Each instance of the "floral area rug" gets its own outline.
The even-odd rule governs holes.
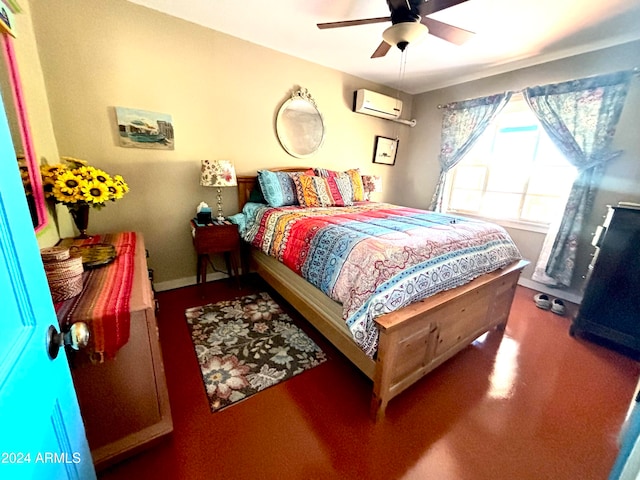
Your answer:
[[[185,310],[185,314],[194,345],[212,412],[219,410],[320,364],[326,360],[325,354],[291,319],[267,293],[260,293]]]

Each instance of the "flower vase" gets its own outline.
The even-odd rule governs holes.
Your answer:
[[[74,238],[81,239],[86,239],[91,237],[86,233],[88,227],[89,213],[90,205],[81,205],[69,210],[73,219],[74,223],[78,230],[80,234]]]

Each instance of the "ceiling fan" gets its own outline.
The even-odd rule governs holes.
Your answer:
[[[468,1],[467,0],[386,0],[392,16],[388,17],[381,17],[324,23],[317,24],[318,28],[323,29],[336,28],[367,24],[379,23],[391,21],[392,27],[388,28],[383,34],[384,39],[370,58],[376,58],[385,56],[392,46],[396,45],[400,50],[404,50],[409,43],[428,30],[428,33],[449,42],[460,45],[473,37],[475,33],[427,17],[434,13]]]

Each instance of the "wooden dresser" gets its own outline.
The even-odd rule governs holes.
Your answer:
[[[169,401],[155,315],[155,304],[147,266],[143,235],[128,233],[135,236],[135,249],[130,263],[126,268],[133,268],[132,284],[126,298],[109,298],[119,305],[128,303],[130,331],[128,341],[116,351],[115,358],[107,358],[101,363],[91,363],[80,354],[75,358],[71,357],[72,373],[89,444],[96,469],[100,470],[148,446],[173,430]],[[83,318],[76,307],[64,309],[64,305],[55,304],[62,329],[67,324],[77,321],[88,322],[92,335],[96,334],[91,328],[99,324],[99,319]],[[119,261],[84,274],[104,275],[109,273],[108,269],[124,268]],[[84,294],[90,301],[101,295],[88,292],[86,280],[82,294],[65,302],[79,302]],[[103,237],[97,236],[90,241],[108,243],[122,233]],[[59,244],[66,246],[78,244],[78,240],[66,239]]]
[[[585,332],[622,347],[640,353],[640,209],[620,206],[614,206],[609,209],[602,226],[597,231],[592,242],[596,249],[586,278],[583,299],[578,313],[570,329],[571,336]]]

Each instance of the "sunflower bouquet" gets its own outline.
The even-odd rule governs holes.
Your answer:
[[[68,157],[61,157],[62,163],[50,165],[42,165],[40,169],[42,177],[45,198],[49,199],[56,203],[61,203],[68,207],[71,212],[76,211],[84,206],[88,206],[99,209],[105,206],[106,201],[115,201],[123,197],[130,189],[120,174],[112,176],[102,170],[91,166],[84,160]]]

